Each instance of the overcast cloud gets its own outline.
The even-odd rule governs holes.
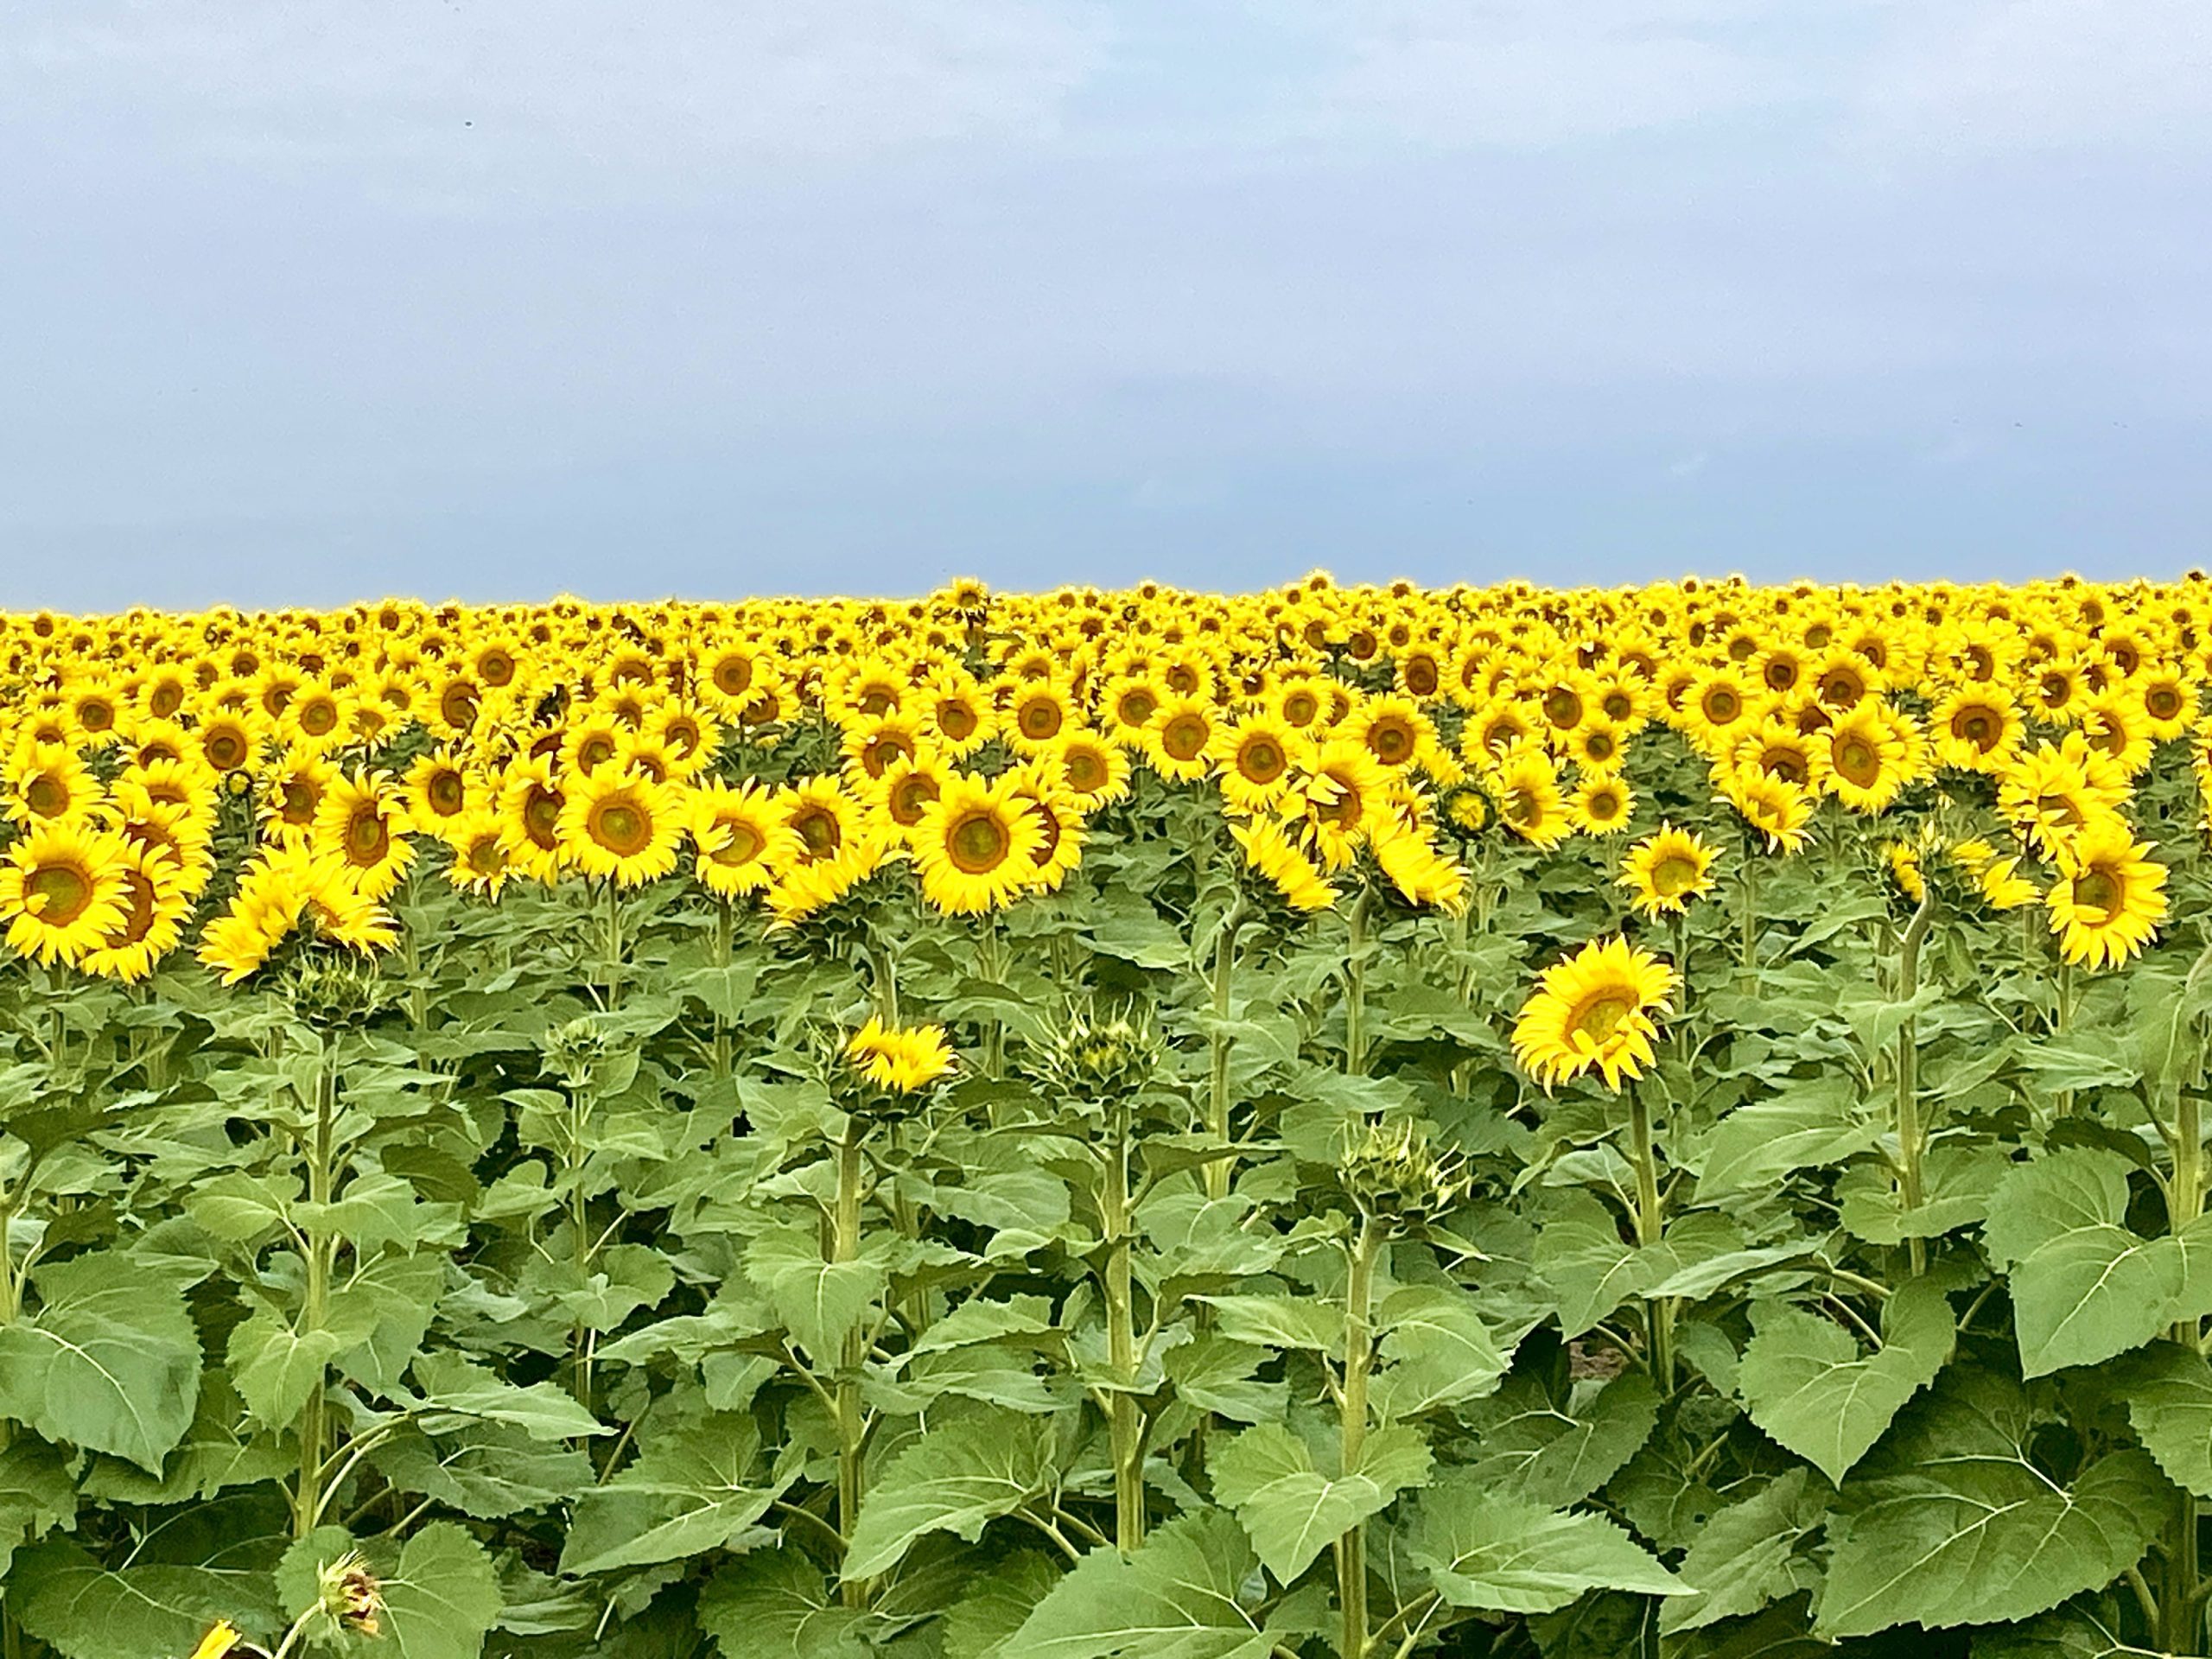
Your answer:
[[[957,571],[1013,587],[1138,577],[1247,587],[1327,564],[1346,577],[1615,582],[1702,569],[1770,577],[2170,573],[2200,562],[2212,506],[2212,10],[2194,0],[1179,0],[1173,5],[980,0],[299,4],[17,1],[0,22],[0,606],[328,602],[393,590],[472,598],[922,589]]]

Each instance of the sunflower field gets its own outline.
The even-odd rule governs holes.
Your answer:
[[[2212,1448],[2211,1068],[2212,582],[1766,588],[1691,581],[1624,591],[1340,587],[1320,574],[1268,594],[947,588],[922,600],[0,616],[0,1659],[2075,1659],[2206,1652]]]

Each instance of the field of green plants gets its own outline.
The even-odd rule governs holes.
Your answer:
[[[949,591],[919,602],[0,619],[9,693],[0,866],[0,1626],[6,1659],[2075,1659],[2207,1652],[2202,1505],[2212,1497],[2212,1222],[2203,1122],[2212,987],[2202,768],[2202,587],[1344,590],[1319,580],[1268,596]]]

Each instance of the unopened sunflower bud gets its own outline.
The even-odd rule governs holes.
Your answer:
[[[562,1079],[569,1088],[587,1087],[607,1058],[611,1046],[606,1033],[591,1016],[584,1015],[567,1021],[540,1037],[540,1046],[547,1070]]]
[[[304,1023],[320,1029],[354,1028],[365,1026],[392,1001],[393,993],[368,965],[350,957],[309,954],[296,960],[284,974],[279,988],[297,1017]]]
[[[1037,1053],[1030,1067],[1041,1083],[1065,1097],[1094,1101],[1121,1099],[1135,1095],[1157,1077],[1164,1051],[1160,1036],[1149,1020],[1134,1008],[1106,1014],[1094,1008],[1074,1011],[1050,1044]]]
[[[1472,1185],[1463,1159],[1454,1153],[1440,1154],[1411,1122],[1402,1120],[1395,1124],[1374,1123],[1357,1140],[1340,1162],[1340,1180],[1363,1216],[1408,1230],[1440,1219],[1463,1202]]]

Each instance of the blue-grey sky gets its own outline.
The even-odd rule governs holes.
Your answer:
[[[1015,588],[1140,577],[1246,588],[1327,564],[1345,577],[1609,582],[1738,569],[1760,578],[2169,574],[2212,556],[2212,10],[2201,0],[661,0],[13,1],[0,15],[0,606],[331,602],[393,591],[475,599],[923,589],[957,572]]]

